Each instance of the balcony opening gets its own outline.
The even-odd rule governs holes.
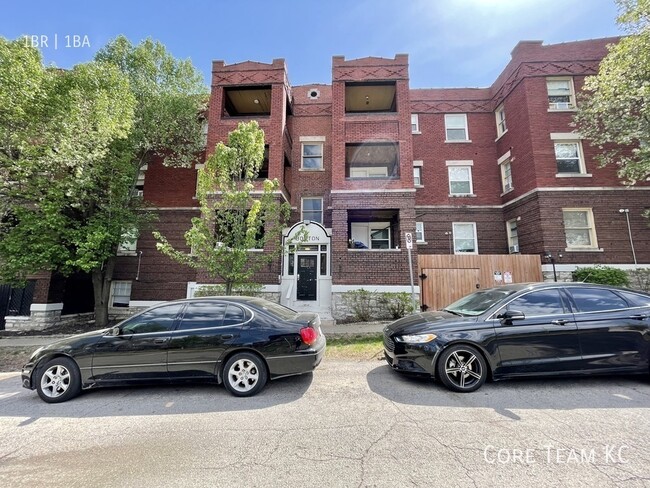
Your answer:
[[[372,209],[368,210],[348,210],[348,249],[362,249],[377,250],[396,249],[399,244],[399,210],[395,209]]]
[[[271,108],[271,95],[272,89],[270,85],[263,85],[259,86],[242,86],[227,88],[224,89],[224,114],[231,117],[252,116],[270,116]]]
[[[346,83],[345,90],[345,109],[346,113],[364,113],[387,112],[397,112],[396,93],[396,86],[395,82],[367,82],[365,83]]]
[[[388,179],[395,179],[399,178],[399,157],[398,159],[399,148],[398,143],[374,143],[346,144],[346,178],[353,179],[375,179],[379,178]]]

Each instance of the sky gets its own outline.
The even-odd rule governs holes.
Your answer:
[[[319,0],[193,0],[178,1],[126,0],[100,1],[32,0],[5,2],[0,10],[0,36],[13,39],[26,35],[36,37],[46,63],[65,68],[91,60],[97,50],[119,34],[124,34],[134,43],[148,37],[161,41],[175,57],[191,59],[195,66],[204,73],[206,84],[210,82],[211,60],[223,60],[228,64],[250,60],[269,63],[276,58],[285,58],[291,84],[331,83],[331,60],[333,55],[343,55],[348,59],[370,56],[393,58],[398,53],[409,54],[410,88],[443,87],[478,87],[491,85],[510,59],[510,53],[519,40],[542,40],[547,44],[622,35],[615,21],[617,10],[614,0]]]

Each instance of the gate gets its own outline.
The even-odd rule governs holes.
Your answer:
[[[536,282],[543,281],[540,255],[517,255],[418,255],[418,268],[421,281],[421,305],[427,309],[437,310],[478,289],[514,283]]]
[[[35,288],[35,281],[28,281],[24,288],[15,288],[10,285],[0,285],[0,330],[4,330],[5,326],[5,316],[18,316],[29,315]]]

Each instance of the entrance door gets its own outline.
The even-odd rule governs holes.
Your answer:
[[[297,255],[298,263],[297,300],[313,301],[317,300],[317,260],[318,256],[314,255]]]

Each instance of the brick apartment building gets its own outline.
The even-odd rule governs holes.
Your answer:
[[[242,121],[257,120],[266,135],[267,154],[261,176],[280,180],[280,197],[292,205],[291,236],[305,224],[310,237],[259,276],[269,295],[292,308],[318,311],[326,317],[337,316],[343,292],[361,287],[378,291],[410,291],[405,232],[414,234],[413,269],[417,284],[417,255],[530,254],[539,256],[545,278],[552,278],[551,264],[543,255],[551,253],[560,274],[581,265],[604,264],[627,268],[650,263],[650,230],[642,212],[650,207],[650,184],[623,187],[613,167],[599,168],[595,160],[596,150],[571,127],[577,97],[586,76],[595,74],[608,44],[617,41],[613,38],[544,45],[539,41],[522,41],[512,50],[512,59],[490,88],[410,89],[408,55],[396,55],[394,59],[332,57],[332,84],[290,85],[284,60],[278,58],[271,63],[246,62],[228,65],[221,61],[214,61],[207,129],[207,152]],[[173,262],[157,251],[152,236],[143,234],[132,248],[125,250],[117,265],[112,298],[115,305],[145,306],[163,300],[187,297],[206,280],[201,273]],[[197,169],[175,169],[152,163],[143,174],[143,197],[159,214],[158,229],[180,248],[192,217],[198,214],[196,191]]]

